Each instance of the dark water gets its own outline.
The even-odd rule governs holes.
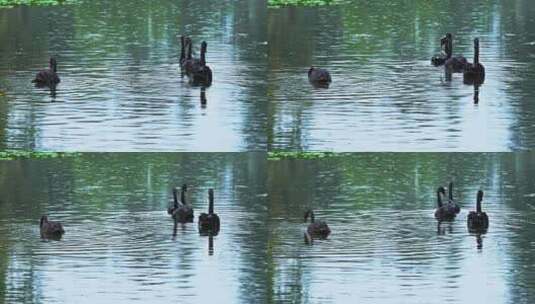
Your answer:
[[[350,0],[343,5],[320,8],[268,9],[269,107],[268,138],[269,148],[289,148],[306,150],[365,151],[506,151],[535,147],[535,108],[532,101],[535,94],[535,8],[531,0],[506,1],[496,0],[458,1],[376,1]],[[439,51],[439,39],[447,32],[454,33],[454,54],[463,54],[472,62],[473,55],[472,38],[481,37],[481,61],[486,67],[486,81],[479,89],[479,103],[474,105],[474,87],[462,84],[462,75],[455,74],[451,82],[446,80],[442,69],[431,67],[429,58]],[[311,65],[329,68],[334,82],[328,90],[311,88],[305,73]]]
[[[0,148],[8,148],[61,151],[238,151],[265,150],[267,41],[266,20],[267,9],[264,0],[212,1],[83,1],[78,5],[50,7],[25,7],[0,10],[0,90],[5,91],[7,96],[0,96]],[[214,84],[206,91],[207,107],[201,107],[200,88],[193,88],[187,82],[187,78],[180,79],[179,66],[179,34],[191,35],[197,51],[202,40],[208,41],[207,61],[214,73]],[[47,66],[50,54],[57,56],[61,82],[53,99],[47,90],[35,89],[29,82],[37,71]]]
[[[172,300],[187,303],[214,301],[221,303],[354,303],[421,303],[532,303],[535,299],[535,215],[534,154],[397,154],[344,155],[320,160],[294,160],[266,161],[264,154],[87,154],[68,159],[11,161],[0,162],[0,293],[6,303],[139,303],[167,303]],[[173,224],[166,211],[170,187],[185,182],[190,185],[189,198],[197,214],[206,208],[206,190],[215,187],[216,209],[222,220],[222,231],[213,240],[213,254],[209,249],[209,239],[198,235],[195,224],[179,227],[173,238]],[[436,186],[456,181],[455,195],[461,202],[462,211],[455,222],[438,227],[433,217]],[[490,217],[490,229],[481,239],[482,248],[478,248],[477,236],[466,232],[466,215],[474,208],[477,189],[485,190],[483,207]],[[313,207],[317,217],[327,220],[333,232],[328,240],[306,245],[303,239],[303,211]],[[39,239],[38,218],[43,212],[63,222],[67,231],[61,241],[43,241]]]

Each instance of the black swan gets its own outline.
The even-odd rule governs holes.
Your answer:
[[[328,71],[324,69],[312,67],[308,70],[308,78],[310,83],[317,87],[328,87],[332,81],[331,77]]]
[[[57,74],[57,63],[55,58],[51,56],[49,63],[49,69],[39,71],[36,75],[32,82],[36,84],[36,86],[44,86],[55,87],[59,82],[60,84],[60,79],[58,75]]]
[[[209,196],[209,204],[208,213],[202,213],[198,218],[198,228],[200,233],[204,235],[217,235],[219,231],[220,227],[220,220],[217,214],[214,213],[214,192],[213,188],[208,190]]]
[[[449,185],[448,190],[449,194],[449,198],[447,206],[453,212],[456,214],[457,214],[460,212],[460,208],[458,202],[455,201],[453,197],[453,182],[450,182]]]
[[[446,69],[451,72],[454,73],[459,73],[463,72],[466,67],[468,63],[467,59],[465,57],[461,56],[453,56],[453,40],[452,36],[449,32],[446,36],[447,42],[446,41],[447,48],[446,46],[447,54],[448,54],[447,59],[444,64]]]
[[[57,222],[49,221],[47,216],[43,215],[40,220],[40,233],[42,237],[47,238],[60,238],[65,232],[61,223]]]
[[[447,33],[445,37],[441,38],[440,43],[440,47],[442,52],[442,47],[444,47],[444,53],[441,52],[441,54],[432,57],[431,60],[432,65],[436,66],[440,66],[445,64],[447,60],[451,58],[452,54],[452,37],[451,33]]]
[[[310,218],[310,223],[307,228],[307,234],[312,238],[317,238],[324,239],[328,237],[331,232],[330,228],[329,227],[325,221],[316,221],[315,218],[314,214],[312,210],[307,210],[304,215],[304,222],[306,223],[309,216]]]
[[[210,86],[212,82],[212,71],[210,67],[206,65],[206,59],[207,45],[206,41],[201,42],[200,58],[198,61],[194,60],[190,68],[189,72],[187,72],[188,77],[190,78],[190,82],[195,85],[199,85]]]
[[[181,198],[180,200],[181,204],[173,211],[172,215],[175,220],[180,223],[193,222],[194,216],[194,212],[193,208],[189,205],[187,204],[186,199],[187,185],[183,183],[181,191]]]
[[[437,189],[437,208],[435,211],[434,215],[437,220],[442,221],[449,221],[454,219],[456,215],[456,214],[450,207],[449,209],[447,205],[443,205],[442,200],[442,196],[445,195],[445,190],[442,186]]]
[[[481,204],[483,197],[483,191],[479,190],[477,194],[476,211],[471,211],[467,218],[467,223],[469,231],[478,232],[487,231],[489,224],[489,220],[487,214],[484,212],[482,212]]]
[[[474,42],[474,64],[468,63],[465,69],[463,77],[465,84],[483,84],[485,77],[485,69],[483,65],[479,61],[479,39],[475,37]]]

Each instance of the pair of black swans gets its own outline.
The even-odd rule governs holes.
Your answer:
[[[169,215],[171,215],[175,222],[182,223],[192,223],[194,219],[194,211],[192,207],[188,205],[186,199],[187,185],[183,184],[181,188],[180,201],[178,199],[177,188],[173,188],[173,201],[167,211]],[[208,192],[209,200],[208,213],[202,213],[198,218],[198,229],[200,234],[205,235],[217,235],[220,229],[220,218],[214,211],[214,190],[209,188]]]
[[[210,86],[212,82],[212,71],[210,67],[206,63],[206,59],[207,45],[206,41],[202,41],[200,51],[200,58],[192,58],[192,42],[191,38],[182,36],[180,37],[181,43],[181,52],[179,61],[182,73],[186,74],[192,84],[197,85]]]
[[[200,58],[193,58],[192,47],[193,43],[190,37],[180,36],[181,46],[181,50],[179,62],[182,75],[184,74],[189,78],[189,82],[193,85],[207,87],[211,85],[212,81],[212,70],[206,63],[207,44],[205,40],[201,43],[200,54]],[[61,81],[57,72],[57,63],[56,58],[51,57],[49,61],[49,68],[38,72],[32,82],[38,87],[48,87],[54,90]]]
[[[435,218],[440,222],[445,221],[453,221],[460,211],[459,203],[453,199],[453,183],[450,183],[448,189],[448,200],[445,204],[442,197],[446,195],[445,188],[441,186],[437,190],[437,208],[434,214]],[[477,191],[476,210],[469,213],[467,217],[467,225],[470,232],[476,232],[483,233],[488,229],[489,221],[487,214],[482,211],[481,205],[484,194],[482,190]]]

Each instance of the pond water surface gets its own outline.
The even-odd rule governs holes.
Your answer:
[[[402,1],[381,0],[377,1],[349,0],[342,5],[314,8],[285,8],[268,10],[269,105],[268,128],[268,145],[270,149],[328,150],[354,152],[359,151],[505,151],[531,148],[535,147],[535,107],[532,101],[535,93],[535,8],[531,0],[505,1],[500,0]],[[486,66],[486,82],[479,88],[478,105],[474,104],[475,87],[464,85],[461,74],[455,74],[451,81],[447,81],[442,68],[436,68],[430,65],[430,57],[439,52],[439,40],[447,32],[454,33],[454,54],[462,54],[472,61],[473,55],[473,39],[479,36],[481,47],[480,61]],[[308,83],[307,72],[310,66],[328,68],[334,81],[329,89],[315,89]]]
[[[0,90],[5,91],[5,96],[0,96],[0,148],[64,151],[238,151],[265,150],[266,96],[265,73],[267,64],[266,33],[266,6],[263,0],[213,1],[172,1],[168,0],[148,1],[82,1],[75,5],[44,7],[19,7],[0,10]],[[187,78],[181,78],[179,71],[179,38],[182,33],[193,38],[197,53],[202,39],[208,42],[207,62],[214,72],[214,83],[206,92],[207,107],[201,106],[201,89],[187,84]],[[37,71],[48,66],[48,57],[57,56],[59,74],[62,80],[53,99],[48,90],[34,88],[30,82]]]
[[[65,159],[0,161],[0,301],[10,303],[168,303],[171,299],[183,303],[214,302],[245,303],[346,303],[398,303],[401,297],[404,303],[532,303],[535,299],[535,215],[534,154],[370,154],[344,155],[318,160],[266,160],[265,154],[86,154]],[[188,197],[197,215],[206,208],[207,188],[215,188],[215,209],[221,218],[222,227],[210,250],[210,238],[199,236],[195,223],[176,228],[166,212],[171,186],[189,184]],[[455,197],[459,199],[462,210],[455,222],[438,225],[433,217],[436,188],[451,181],[456,182]],[[317,217],[327,220],[333,232],[327,240],[304,244],[303,212],[313,207]],[[485,190],[483,207],[490,217],[490,229],[483,235],[469,234],[466,227],[466,215],[474,208],[477,189]],[[44,241],[39,238],[38,218],[45,213],[64,224],[66,233],[60,241]]]

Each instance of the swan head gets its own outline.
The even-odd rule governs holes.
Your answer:
[[[48,222],[48,217],[45,215],[43,215],[40,220],[40,227],[41,227],[46,223]]]

